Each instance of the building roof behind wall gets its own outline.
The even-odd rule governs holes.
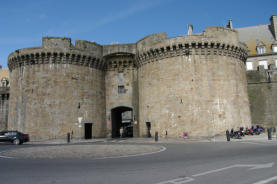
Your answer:
[[[249,54],[251,55],[253,54],[257,54],[256,48],[258,43],[262,42],[266,47],[267,52],[271,51],[271,46],[274,41],[274,37],[271,31],[270,26],[271,25],[259,25],[255,26],[239,28],[236,28],[237,32],[238,30],[239,40],[242,42],[246,43],[250,52]]]
[[[0,70],[0,82],[1,80],[1,79],[5,77],[5,78],[9,79],[9,73],[8,69],[2,68]]]

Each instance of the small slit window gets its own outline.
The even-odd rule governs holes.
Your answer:
[[[123,72],[119,72],[118,74],[118,78],[120,82],[122,82],[124,78],[124,73]]]
[[[121,86],[118,86],[118,94],[124,94],[125,92],[125,87],[123,85],[119,85]]]

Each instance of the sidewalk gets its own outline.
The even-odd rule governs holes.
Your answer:
[[[225,135],[221,135],[213,137],[206,138],[208,137],[189,137],[185,139],[183,138],[161,138],[160,136],[157,142],[155,142],[154,137],[148,138],[141,137],[139,138],[115,138],[117,139],[109,138],[103,138],[83,139],[71,139],[69,144],[88,143],[97,143],[95,142],[112,143],[150,143],[179,143],[200,142],[227,142],[226,137]],[[242,139],[231,139],[231,142],[250,141],[268,141],[267,133],[263,133],[259,135],[250,135],[242,136]],[[24,144],[68,144],[66,139],[53,139],[51,140],[50,140],[31,141]],[[270,141],[277,141],[276,138],[276,134],[272,134],[272,140]]]
[[[29,142],[23,144],[68,144],[67,139],[51,139],[49,140],[42,140],[32,141],[32,140]],[[106,138],[102,138],[86,139],[79,139],[75,138],[77,139],[71,139],[69,144],[86,143],[105,142],[108,139]]]
[[[232,139],[232,137],[230,141],[240,142],[243,141],[269,141],[268,139],[268,137],[267,133],[262,133],[259,135],[249,135],[241,136],[241,139]],[[217,138],[216,136],[216,141],[219,142],[226,142],[227,140],[226,136],[218,136]],[[276,138],[276,134],[272,134],[272,140],[269,140],[272,141],[277,141]]]

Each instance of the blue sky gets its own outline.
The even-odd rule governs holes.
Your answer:
[[[194,28],[194,32],[202,32],[208,26],[216,25],[221,26],[225,26],[230,18],[232,19],[234,28],[251,26],[261,24],[269,24],[269,19],[272,14],[277,14],[277,0],[237,0],[227,1],[221,0],[0,0],[0,63],[3,67],[7,67],[7,59],[9,54],[15,50],[28,47],[41,46],[41,37],[46,36],[71,37],[73,44],[75,40],[82,40],[95,41],[100,44],[109,44],[113,42],[122,43],[134,43],[148,34],[160,32],[167,32],[168,36],[171,37],[187,34],[187,24],[193,24]]]

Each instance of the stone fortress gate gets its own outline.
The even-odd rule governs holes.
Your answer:
[[[77,40],[73,46],[70,38],[44,37],[42,41],[42,46],[17,50],[8,57],[8,64],[10,72],[10,97],[8,129],[14,129],[29,133],[32,139],[64,138],[68,131],[75,137],[119,137],[121,127],[127,130],[128,136],[146,136],[149,132],[153,135],[157,131],[160,136],[174,137],[182,137],[185,132],[190,136],[211,136],[225,133],[226,129],[234,128],[251,125],[245,70],[245,63],[247,56],[247,47],[239,42],[237,32],[233,29],[218,27],[207,27],[202,34],[191,34],[167,39],[166,33],[152,34],[133,44],[122,44],[102,45],[92,42]]]

